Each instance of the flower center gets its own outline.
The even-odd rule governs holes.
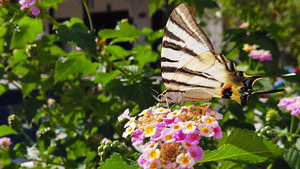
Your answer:
[[[188,129],[192,129],[193,127],[194,126],[190,123],[185,127]]]
[[[171,140],[172,139],[172,135],[167,135],[166,138],[166,140]]]
[[[189,162],[189,158],[187,157],[182,157],[181,159],[181,163],[184,164],[188,164]]]
[[[156,162],[154,162],[150,164],[150,168],[157,168],[157,166],[158,166]]]
[[[203,127],[202,130],[203,133],[208,134],[209,133],[209,129],[205,127]]]
[[[156,158],[157,156],[157,152],[156,151],[152,151],[149,153],[149,157],[152,159]]]

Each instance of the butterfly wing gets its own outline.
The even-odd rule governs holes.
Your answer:
[[[197,55],[206,51],[213,50],[213,46],[210,41],[206,35],[201,29],[192,16],[191,12],[189,8],[185,3],[181,3],[173,10],[167,22],[162,42],[161,61],[162,77],[165,84],[166,88],[169,88],[169,82],[173,79],[175,71],[180,68]]]

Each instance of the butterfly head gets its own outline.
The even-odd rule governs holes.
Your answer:
[[[249,96],[257,94],[267,94],[279,92],[283,92],[286,90],[282,89],[279,89],[263,91],[258,91],[250,92],[250,91],[253,87],[254,83],[259,80],[267,77],[259,76],[248,76],[243,72],[236,72],[242,79],[242,84],[238,84],[235,86],[233,86],[232,91],[231,99],[235,100],[236,101],[240,104],[242,105],[246,105],[248,101]],[[272,77],[275,77],[293,76],[296,74],[284,74],[282,75],[278,75]]]

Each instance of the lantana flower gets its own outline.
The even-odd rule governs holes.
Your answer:
[[[35,5],[37,5],[36,0],[19,0],[19,2],[21,5],[20,10],[22,10],[26,8],[29,8],[29,13],[35,16],[38,16],[40,13],[40,9]]]
[[[284,98],[280,100],[280,103],[279,101],[278,106],[290,111],[291,111],[291,115],[298,116],[300,115],[300,96],[295,97],[285,98]]]
[[[239,27],[243,29],[244,28],[248,28],[249,26],[249,22],[246,22],[242,23]]]
[[[139,117],[127,117],[131,122],[125,126],[126,130],[123,134],[123,137],[131,136],[131,139],[133,146],[142,146],[141,153],[142,153],[138,161],[139,166],[145,168],[161,168],[174,169],[193,168],[194,163],[203,159],[204,154],[202,148],[199,146],[201,137],[214,137],[217,139],[222,138],[222,131],[217,120],[221,120],[224,116],[217,112],[210,110],[207,105],[203,106],[198,106],[193,105],[189,106],[183,106],[178,110],[172,110],[161,107],[151,107],[138,114]]]
[[[261,50],[253,50],[247,55],[250,57],[252,57],[252,59],[259,59],[260,61],[271,60],[272,60],[272,55],[269,50],[259,49]]]
[[[242,49],[246,52],[250,52],[257,49],[259,46],[260,45],[252,44],[254,45],[244,44]]]
[[[0,138],[0,148],[9,148],[12,143],[10,138],[8,137],[2,137],[4,138]]]

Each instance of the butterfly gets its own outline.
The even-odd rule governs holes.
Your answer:
[[[234,63],[230,61],[222,54],[217,53],[208,37],[197,23],[189,8],[185,3],[181,3],[171,12],[165,28],[162,42],[161,59],[161,64],[162,78],[166,88],[164,92],[158,96],[159,102],[176,103],[181,103],[187,101],[210,101],[213,97],[231,99],[242,105],[246,105],[249,96],[255,94],[271,93],[284,91],[284,89],[250,92],[255,82],[264,77],[260,76],[248,76],[242,71],[238,71]]]

